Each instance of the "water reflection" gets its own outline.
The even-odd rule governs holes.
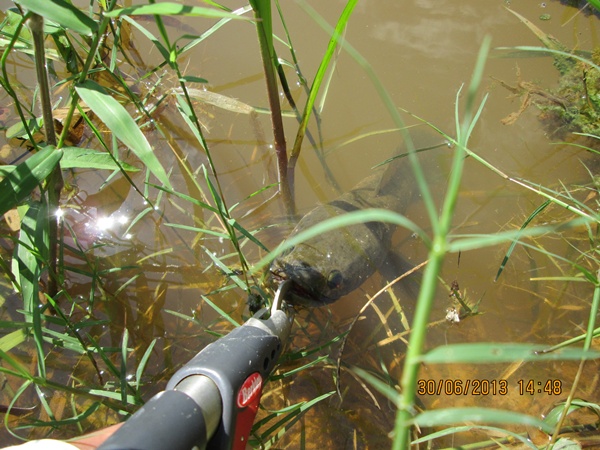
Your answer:
[[[460,4],[450,1],[435,2],[431,1],[418,1],[408,5],[406,3],[389,5],[381,9],[370,10],[372,14],[379,13],[378,17],[381,21],[374,22],[370,32],[372,37],[387,44],[396,44],[402,49],[401,53],[405,53],[407,48],[417,52],[425,57],[446,60],[463,57],[471,52],[473,37],[479,42],[485,33],[491,28],[509,22],[508,18],[502,14],[494,15],[486,14],[484,10],[490,8],[489,4],[482,3],[474,4]],[[397,17],[399,20],[389,20],[390,17]]]
[[[131,219],[126,215],[118,212],[108,215],[103,215],[93,208],[85,213],[87,214],[81,214],[77,220],[78,230],[77,237],[84,240],[119,239],[123,239],[128,240],[132,238],[133,234],[125,231],[131,223]],[[75,210],[66,210],[62,208],[57,211],[56,215],[58,220],[63,220],[68,217],[74,220]],[[83,231],[80,227],[83,226]]]

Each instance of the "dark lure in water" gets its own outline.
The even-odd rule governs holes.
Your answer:
[[[295,246],[274,260],[270,268],[271,280],[274,285],[290,278],[293,282],[288,298],[292,303],[310,306],[320,306],[334,301],[356,289],[379,268],[384,264],[391,247],[392,236],[396,228],[393,224],[381,222],[368,222],[350,226],[324,233]],[[350,212],[370,208],[381,208],[400,213],[404,212],[419,191],[408,158],[398,158],[393,161],[362,181],[351,190],[329,203],[316,207],[304,216],[290,234],[293,236],[329,218]]]

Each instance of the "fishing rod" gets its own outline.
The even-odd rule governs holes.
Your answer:
[[[258,409],[264,382],[272,371],[289,337],[293,319],[293,310],[288,308],[284,301],[291,282],[284,282],[279,285],[271,309],[264,308],[242,325],[206,347],[174,374],[163,391],[153,397],[100,446],[99,450],[188,450],[193,448],[238,450],[246,448],[248,437]]]

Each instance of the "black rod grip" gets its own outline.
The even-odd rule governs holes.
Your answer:
[[[156,395],[131,417],[107,440],[100,446],[98,450],[188,450],[194,447],[205,448],[207,443],[206,426],[202,412],[197,403],[185,393],[174,390],[167,390]]]

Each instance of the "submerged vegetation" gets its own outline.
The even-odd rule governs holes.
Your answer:
[[[504,119],[504,123],[511,124],[532,104],[539,108],[541,112],[539,117],[553,137],[562,138],[571,133],[582,133],[590,135],[600,135],[600,46],[590,52],[570,50],[555,38],[544,32],[529,20],[514,11],[510,11],[515,15],[536,35],[545,47],[535,49],[524,47],[516,48],[521,50],[548,53],[553,57],[554,63],[559,75],[559,83],[557,88],[551,89],[540,87],[531,82],[523,81],[518,72],[518,83],[515,87],[503,82],[501,83],[514,94],[520,96],[522,100],[519,110]]]
[[[302,0],[299,4],[331,38],[311,82],[304,75],[279,1],[255,0],[235,11],[209,0],[202,6],[185,6],[166,2],[120,8],[114,0],[93,2],[83,11],[64,1],[18,0],[4,15],[0,29],[1,79],[10,149],[0,169],[0,211],[2,215],[0,351],[5,429],[19,440],[42,436],[67,437],[124,419],[162,386],[175,369],[201,348],[247,318],[245,301],[226,302],[227,296],[245,297],[260,305],[271,296],[261,277],[266,265],[295,241],[287,241],[271,252],[270,220],[252,215],[266,204],[277,204],[288,218],[295,214],[295,166],[305,152],[312,151],[335,186],[327,164],[320,117],[332,79],[330,73],[340,50],[351,57],[363,70],[409,149],[408,158],[415,175],[429,223],[424,228],[399,214],[380,210],[357,211],[323,222],[295,237],[296,242],[351,223],[380,220],[399,224],[421,238],[428,253],[414,315],[409,322],[398,299],[386,313],[370,300],[380,319],[370,336],[382,331],[390,342],[409,344],[395,349],[390,365],[372,355],[372,369],[335,359],[331,348],[346,348],[346,338],[360,317],[351,322],[350,330],[331,332],[330,316],[323,312],[308,312],[264,395],[263,410],[253,432],[253,445],[270,448],[320,403],[348,394],[339,377],[348,375],[374,403],[386,397],[394,407],[395,418],[384,431],[376,428],[380,445],[390,445],[386,433],[391,432],[394,448],[402,449],[469,432],[483,432],[500,445],[517,442],[532,449],[558,442],[566,431],[574,443],[578,432],[594,423],[566,423],[579,411],[599,412],[598,404],[578,398],[577,388],[587,361],[600,357],[591,344],[600,331],[595,322],[600,300],[598,245],[598,184],[593,168],[587,185],[548,187],[510,175],[471,149],[469,143],[488,99],[479,95],[491,43],[484,39],[469,86],[456,88],[455,129],[450,132],[398,108],[366,58],[343,37],[357,1],[349,0],[333,28]],[[425,342],[445,257],[492,246],[507,247],[496,276],[501,278],[517,246],[547,259],[562,271],[548,282],[582,284],[590,317],[576,334],[544,344],[483,342],[442,345],[426,351]],[[545,417],[494,408],[488,405],[428,409],[417,397],[422,394],[418,370],[452,364],[520,364],[550,360],[580,361],[573,378],[544,388],[565,394]],[[204,89],[208,80],[187,73],[183,64],[196,46],[212,42],[237,22],[254,30],[266,86],[266,109]],[[466,159],[473,160],[518,189],[538,195],[539,203],[517,229],[486,234],[458,234],[453,224]],[[261,186],[235,199],[228,197],[231,167],[221,168],[203,111],[208,106],[249,118],[257,149],[273,155],[278,169],[268,166]],[[564,63],[560,90],[552,95],[563,98],[577,79],[588,95],[580,107],[538,102],[545,112],[579,110],[577,119],[560,117],[593,140],[598,138],[596,93],[598,68],[593,56],[550,48]],[[405,121],[409,119],[429,128],[453,144],[451,176],[438,205],[420,165]],[[287,403],[288,380],[318,367],[327,369],[327,388],[301,400]],[[480,303],[454,283],[447,289],[453,302],[446,318],[453,323],[481,313]],[[193,291],[194,304],[175,308],[169,285]],[[287,149],[282,117],[290,116],[298,122],[293,134],[293,147]],[[159,60],[147,63],[136,48],[136,39],[145,40]],[[548,235],[562,238],[570,254],[561,254],[541,240]],[[205,28],[193,34],[178,17],[197,16]],[[572,243],[560,233],[580,229],[583,243]],[[261,118],[269,117],[274,137],[266,137],[261,128]],[[38,69],[33,82],[22,76],[20,66]],[[184,34],[173,37],[166,24],[171,19]],[[106,202],[112,215],[92,217]],[[275,20],[285,32],[285,39],[273,34]],[[458,396],[463,384],[443,388]],[[178,333],[166,333],[169,320]],[[19,408],[40,403],[33,412]],[[354,353],[365,353],[368,348],[357,346]],[[526,428],[539,430],[535,440]],[[301,96],[289,88],[298,85]]]

